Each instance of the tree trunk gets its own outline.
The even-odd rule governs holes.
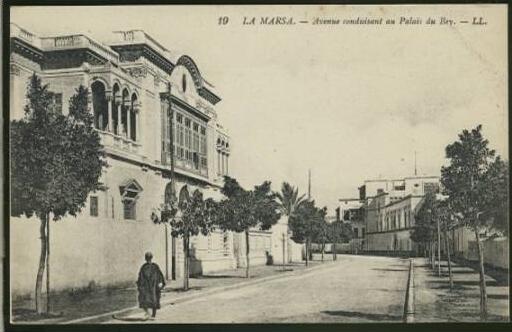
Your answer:
[[[184,236],[183,239],[183,243],[184,263],[183,284],[183,288],[186,292],[187,291],[189,287],[189,240],[188,236]]]
[[[336,242],[334,242],[333,245],[333,260],[336,261],[337,259],[336,246]]]
[[[437,239],[438,263],[438,277],[442,276],[441,275],[441,249],[440,230],[440,225],[439,218],[435,218],[437,219]]]
[[[451,261],[449,244],[448,237],[448,233],[445,228],[444,234],[445,240],[446,255],[447,253],[448,269],[449,279],[450,291],[454,290],[453,289],[453,280],[451,266]]]
[[[435,270],[435,248],[434,246],[435,244],[432,240],[430,245],[431,249],[431,262],[432,270]]]
[[[49,313],[50,311],[50,220],[49,215],[48,213],[46,217],[47,221],[47,234],[46,239],[47,245],[46,250],[47,248],[46,269],[46,297],[47,295],[46,312]]]
[[[245,230],[246,244],[246,278],[250,278],[250,259],[249,255],[250,251],[249,240],[249,230],[247,229]]]
[[[36,311],[39,315],[43,313],[43,309],[42,304],[43,306],[42,291],[42,285],[46,259],[47,251],[46,244],[47,246],[46,235],[47,215],[45,214],[41,216],[40,235],[41,247],[39,265],[36,279],[35,296],[35,303]]]
[[[308,244],[308,239],[306,239],[305,246],[305,264],[307,268],[308,266],[309,261]]]
[[[487,320],[487,299],[486,286],[484,270],[484,255],[482,245],[480,239],[479,233],[477,228],[475,227],[474,231],[475,231],[477,247],[479,259],[480,273],[480,315],[482,320]]]
[[[324,261],[324,256],[325,244],[323,241],[322,245],[321,260],[323,263]]]

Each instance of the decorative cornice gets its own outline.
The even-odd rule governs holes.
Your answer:
[[[12,64],[11,62],[10,67],[10,74],[17,76],[19,76],[21,72],[21,70],[19,66],[15,64]]]
[[[27,57],[33,61],[40,64],[43,59],[43,52],[35,47],[20,39],[16,37],[11,37],[11,41],[10,46],[11,47],[10,52],[16,52]]]
[[[139,78],[141,77],[145,78],[147,76],[148,72],[147,68],[140,66],[142,67],[135,67],[125,68],[125,69],[129,75],[135,78]]]
[[[145,44],[132,44],[128,45],[113,45],[110,47],[121,55],[121,61],[127,61],[123,57],[123,52],[137,52],[139,57],[142,56],[146,57],[149,60],[170,75],[174,66],[171,62],[161,55],[155,50],[149,46]]]

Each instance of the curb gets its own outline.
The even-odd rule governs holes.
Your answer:
[[[249,281],[236,283],[232,285],[221,286],[212,288],[212,289],[194,294],[181,296],[167,299],[161,302],[161,307],[184,302],[229,290],[231,290],[253,285],[264,282],[296,275],[300,273],[307,274],[314,271],[332,266],[336,263],[333,261],[307,268],[306,270],[294,271],[288,274],[283,274],[273,275]],[[112,316],[141,309],[137,306],[121,309],[114,311],[76,319],[60,322],[58,323],[64,325],[82,323],[92,320],[106,318],[112,318]]]
[[[414,299],[414,260],[412,257],[410,260],[409,272],[408,276],[406,292],[406,296],[404,306],[403,323],[410,323],[414,322],[414,312],[415,314],[414,306],[415,308]]]

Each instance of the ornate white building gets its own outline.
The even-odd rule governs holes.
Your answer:
[[[218,122],[216,106],[221,100],[214,88],[203,76],[193,59],[188,55],[175,56],[142,30],[120,31],[114,32],[111,39],[103,43],[81,34],[48,37],[38,36],[12,23],[10,29],[10,114],[13,119],[22,117],[28,80],[33,73],[38,74],[53,93],[57,112],[68,113],[68,100],[80,84],[86,86],[90,92],[90,105],[94,114],[95,124],[106,150],[109,167],[105,169],[101,179],[108,189],[90,194],[85,208],[77,218],[70,217],[51,224],[52,285],[54,289],[86,285],[92,281],[102,284],[133,282],[146,251],[152,251],[156,261],[169,276],[182,274],[182,246],[179,240],[172,241],[165,226],[153,224],[150,216],[165,200],[170,191],[170,156],[175,153],[176,192],[200,190],[207,197],[219,198],[224,175],[229,175],[230,137]],[[17,220],[22,218],[13,218],[10,224],[11,280],[13,291],[25,292],[32,289],[39,255],[38,222]],[[192,272],[197,273],[237,267],[232,233],[215,232],[207,237],[200,236],[192,240]],[[167,91],[170,85],[174,120],[169,119]],[[171,151],[171,122],[174,126],[174,151]]]

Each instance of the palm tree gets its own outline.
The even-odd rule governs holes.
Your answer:
[[[289,223],[290,217],[294,215],[298,207],[305,201],[304,199],[305,195],[299,196],[298,188],[294,187],[286,182],[282,183],[281,191],[276,193],[277,199],[279,203],[282,214],[287,216],[288,220],[287,221],[287,233],[289,233]]]

